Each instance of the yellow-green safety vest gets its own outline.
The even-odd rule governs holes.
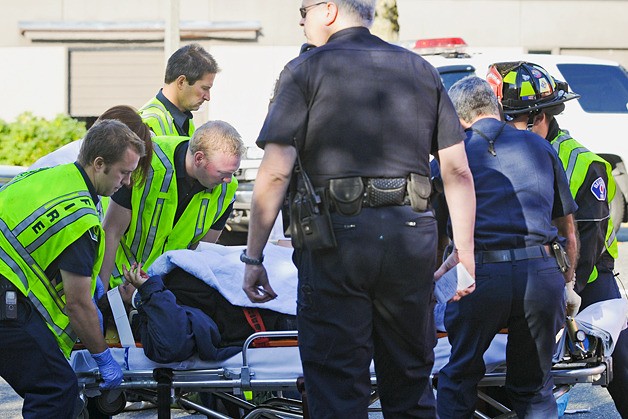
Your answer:
[[[100,270],[104,254],[104,235],[97,210],[82,174],[74,164],[66,164],[49,168],[26,172],[16,177],[0,190],[0,273],[15,285],[23,295],[29,298],[55,336],[63,353],[68,357],[77,337],[65,312],[65,296],[62,282],[56,285],[44,272],[54,260],[72,243],[89,231],[98,243],[98,250],[92,272],[91,294],[95,288],[95,278]]]
[[[129,227],[121,239],[121,243],[117,250],[115,264],[110,280],[111,286],[116,286],[123,282],[123,266],[129,267],[133,262],[141,262],[146,269],[161,255],[169,250],[186,249],[196,244],[206,235],[210,228],[224,213],[234,199],[238,183],[235,178],[212,189],[199,192],[193,196],[175,225],[175,216],[178,204],[178,191],[174,161],[175,148],[181,143],[190,139],[186,137],[161,136],[153,138],[154,152],[151,164],[151,169],[144,184],[133,186],[131,199],[132,213]]]
[[[161,102],[155,97],[143,106],[139,111],[139,113],[143,120],[157,136],[180,136],[175,125],[174,119],[162,102]],[[188,136],[192,136],[195,130],[195,128],[192,120],[190,118],[189,123]]]
[[[575,198],[579,190],[584,183],[590,164],[597,162],[604,164],[607,176],[607,202],[610,203],[614,198],[616,191],[616,184],[612,174],[612,166],[605,160],[587,149],[571,137],[568,131],[561,130],[555,139],[550,142],[556,151],[562,163],[568,179],[572,196]],[[605,249],[615,260],[618,256],[618,246],[612,220],[609,215],[607,230],[605,240]],[[598,276],[597,268],[594,266],[587,282],[592,282],[596,280]]]

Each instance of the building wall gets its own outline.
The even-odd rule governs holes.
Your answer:
[[[628,26],[625,21],[628,14],[628,0],[397,0],[400,26],[400,39],[410,39],[449,36],[462,36],[471,44],[485,46],[521,46],[525,48],[558,51],[562,48],[628,50]],[[9,0],[0,0],[2,11],[0,15],[0,46],[19,46],[30,44],[19,32],[18,22],[50,20],[73,21],[140,21],[163,20],[167,9],[167,0],[45,0],[23,0],[16,2]],[[300,44],[304,38],[299,23],[298,7],[302,4],[300,0],[180,0],[180,19],[191,21],[260,21],[263,28],[259,43],[266,45],[287,45]]]
[[[74,116],[96,116],[109,106],[124,103],[138,107],[155,94],[163,81],[163,42],[88,43],[46,42],[34,43],[20,32],[20,21],[51,22],[134,22],[163,21],[167,13],[168,0],[25,0],[18,1],[0,0],[0,58],[4,64],[0,69],[1,91],[5,100],[0,109],[0,119],[12,119],[26,109],[44,117],[67,111]],[[463,38],[473,47],[518,47],[525,51],[540,51],[594,56],[613,59],[628,67],[628,0],[397,0],[400,26],[400,40],[454,36]],[[302,0],[180,0],[180,21],[260,21],[261,34],[256,41],[199,40],[205,47],[224,58],[225,72],[219,76],[229,80],[228,88],[247,85],[232,76],[237,74],[253,84],[265,74],[257,84],[271,84],[285,62],[283,58],[291,50],[296,55],[299,45],[305,41],[298,11]],[[222,115],[215,105],[221,101],[215,98],[210,105],[194,115],[199,122]],[[255,53],[250,47],[265,46]],[[263,95],[266,102],[268,88],[264,86]],[[249,55],[238,58],[238,53]]]

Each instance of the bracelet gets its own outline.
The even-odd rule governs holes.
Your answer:
[[[253,265],[260,265],[263,263],[264,259],[264,255],[262,254],[259,259],[252,258],[248,256],[247,257],[246,250],[243,250],[241,254],[240,255],[240,261],[246,264]]]

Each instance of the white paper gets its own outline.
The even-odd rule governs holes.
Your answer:
[[[443,304],[448,302],[452,298],[453,298],[457,291],[467,288],[475,282],[464,266],[459,263],[444,274],[440,279],[435,282],[435,291],[434,291],[437,302]]]
[[[120,340],[121,346],[126,347],[135,347],[135,342],[129,322],[127,313],[119,291],[118,287],[114,287],[107,292],[108,298]]]

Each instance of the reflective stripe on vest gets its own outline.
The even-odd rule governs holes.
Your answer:
[[[606,200],[609,204],[614,197],[616,192],[616,185],[612,173],[612,168],[608,162],[597,155],[588,150],[571,137],[567,131],[559,131],[558,135],[551,143],[558,155],[562,163],[566,173],[572,195],[574,199],[584,182],[590,165],[594,162],[598,162],[604,165],[607,176],[607,195]],[[618,247],[612,220],[609,215],[605,239],[605,247],[602,252],[607,251],[615,260],[618,256]],[[597,269],[595,266],[589,277],[587,282],[591,282],[597,279]]]
[[[87,231],[95,229],[93,233],[99,244],[92,275],[94,280],[100,268],[104,252],[104,241],[99,239],[104,237],[96,208],[82,176],[75,164],[69,164],[41,170],[47,173],[30,172],[3,188],[0,203],[0,273],[12,282],[32,303],[54,334],[62,351],[68,357],[76,339],[76,335],[70,326],[69,319],[65,313],[65,295],[62,282],[56,285],[46,276],[45,271],[66,247],[80,237]],[[92,293],[96,284],[93,279],[91,286]],[[27,214],[24,219],[20,214]]]
[[[155,153],[145,185],[134,186],[131,199],[133,208],[129,227],[123,238],[116,254],[116,263],[110,281],[114,286],[122,282],[122,265],[130,266],[134,261],[143,262],[144,268],[149,268],[156,258],[168,250],[186,249],[200,241],[207,233],[211,227],[224,213],[234,198],[238,182],[234,177],[229,184],[222,184],[211,190],[202,191],[193,195],[177,222],[174,222],[178,204],[178,189],[174,164],[175,149],[184,141],[188,141],[188,137],[155,137],[153,141]]]
[[[180,136],[175,125],[174,119],[162,102],[161,102],[155,97],[143,106],[139,111],[139,113],[143,120],[152,130],[157,136]],[[192,120],[190,118],[189,122],[188,135],[192,136],[195,130],[195,128]]]

